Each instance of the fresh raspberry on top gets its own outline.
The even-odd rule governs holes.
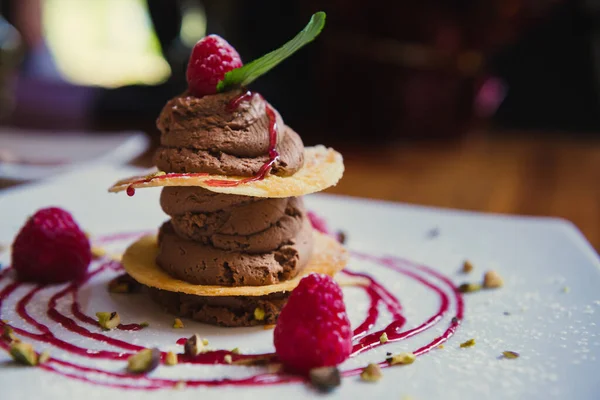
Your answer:
[[[330,276],[319,274],[311,274],[301,280],[298,286],[294,289],[280,314],[274,333],[274,343],[276,351],[278,357],[289,370],[301,373],[307,373],[312,368],[338,365],[348,358],[352,349],[352,331],[343,300],[343,295],[340,288]]]
[[[215,94],[218,82],[223,79],[226,73],[243,65],[240,57],[236,50],[226,41],[222,38],[216,35],[209,35],[197,42],[193,49],[188,64],[186,76],[190,92],[195,96],[200,97],[211,94]]]
[[[92,257],[89,240],[73,219],[70,213],[60,208],[46,208],[36,212],[24,225],[13,243],[12,252],[12,265],[20,280],[44,283],[56,283],[84,279]]]

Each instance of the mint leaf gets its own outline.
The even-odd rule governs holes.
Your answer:
[[[325,24],[326,15],[323,11],[313,14],[309,22],[304,29],[300,32],[292,39],[281,47],[243,66],[230,71],[224,75],[224,79],[219,82],[217,86],[217,92],[223,92],[233,87],[246,86],[270,70],[289,57],[305,45],[312,41],[319,35]]]

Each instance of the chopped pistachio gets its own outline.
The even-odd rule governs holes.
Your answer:
[[[381,379],[382,375],[381,369],[378,364],[371,363],[365,368],[364,368],[360,375],[361,379],[368,382],[376,382]]]
[[[202,339],[202,343],[204,346],[208,346],[209,342],[209,340],[205,338]]]
[[[203,340],[196,334],[188,338],[184,346],[184,351],[186,355],[193,357],[205,351],[205,345]]]
[[[460,348],[464,348],[473,347],[475,344],[475,339],[473,338],[470,339],[460,344]]]
[[[146,328],[150,326],[151,325],[147,322],[143,322],[139,324],[141,328]]]
[[[99,259],[105,256],[106,256],[107,252],[103,247],[99,246],[91,246],[91,251],[93,259]]]
[[[339,371],[337,367],[320,367],[318,368],[314,368],[309,371],[309,374],[311,382],[316,389],[322,392],[328,392],[332,390],[336,387],[340,386],[341,382],[341,376]]]
[[[477,283],[463,283],[458,287],[458,291],[462,293],[470,293],[475,292],[481,290],[482,286],[481,284]]]
[[[569,293],[570,291],[570,287],[568,286],[564,286],[566,287],[563,287],[562,291],[565,293]]]
[[[444,345],[442,344],[438,345],[437,348],[441,350],[442,349],[444,349]]]
[[[413,353],[402,353],[394,355],[393,355],[385,360],[391,365],[406,365],[411,364],[415,361],[416,357]]]
[[[128,359],[128,363],[127,370],[133,373],[145,373],[150,372],[156,368],[159,365],[161,354],[159,350],[155,348],[151,349],[144,349],[133,355]]]
[[[1,338],[5,341],[9,343],[19,342],[20,341],[16,336],[13,329],[9,326],[5,324]]]
[[[175,318],[172,326],[173,328],[178,329],[184,328],[184,325],[180,318]]]
[[[111,280],[108,285],[108,291],[112,293],[134,293],[140,291],[141,285],[136,281],[128,274],[123,274]]]
[[[486,288],[498,288],[503,286],[503,280],[499,274],[496,271],[492,270],[488,270],[484,275],[483,286]]]
[[[260,321],[264,320],[265,316],[265,312],[263,308],[257,307],[254,311],[254,318],[259,321]]]
[[[232,361],[232,356],[229,354],[228,354],[224,356],[224,362],[228,364],[231,364],[233,360]]]
[[[120,323],[120,315],[116,312],[97,312],[96,315],[98,319],[98,322],[101,328],[106,331],[111,330],[117,327]]]
[[[176,354],[174,352],[170,351],[168,352],[167,353],[165,359],[165,364],[170,366],[175,365],[178,363],[178,359]]]
[[[465,260],[462,267],[462,272],[466,274],[466,273],[470,273],[474,268],[473,264],[468,260]]]
[[[379,340],[381,344],[383,344],[387,342],[388,342],[388,336],[386,332],[383,332],[380,337]]]
[[[238,347],[237,347],[231,350],[232,355],[233,354],[240,354],[240,351]]]
[[[185,389],[186,387],[187,386],[185,381],[179,381],[174,385],[174,389],[179,390]]]
[[[9,350],[10,354],[15,361],[21,364],[30,366],[34,366],[38,364],[38,356],[35,351],[32,345],[27,343],[19,342],[13,342],[11,345]]]
[[[520,355],[519,353],[512,351],[503,351],[502,355],[503,353],[504,358],[511,359],[515,359],[519,357]]]
[[[48,350],[45,350],[41,352],[38,359],[38,363],[41,364],[46,363],[50,358],[50,354]]]

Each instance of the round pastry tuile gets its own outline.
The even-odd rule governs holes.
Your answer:
[[[137,176],[121,180],[109,188],[109,192],[120,192],[131,188],[136,189],[141,188],[171,186],[199,186],[211,191],[219,193],[268,198],[277,198],[296,197],[321,191],[331,186],[336,185],[343,175],[344,169],[343,159],[341,154],[332,149],[320,145],[318,146],[305,148],[305,159],[304,166],[292,176],[284,177],[273,175],[268,175],[263,179],[244,183],[237,186],[225,186],[209,185],[206,181],[217,180],[233,181],[245,179],[243,178],[218,175],[188,174],[171,174],[157,173],[153,176]]]
[[[335,239],[313,230],[314,238],[314,245],[313,256],[300,275],[290,280],[276,284],[263,286],[239,286],[235,287],[206,285],[196,285],[174,278],[158,267],[155,261],[158,250],[156,235],[144,236],[130,246],[123,255],[122,264],[127,273],[141,284],[166,291],[183,293],[200,296],[263,296],[271,293],[292,291],[298,284],[302,277],[311,273],[322,273],[332,276],[344,268],[348,258],[348,253]]]

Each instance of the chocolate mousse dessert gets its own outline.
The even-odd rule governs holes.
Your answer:
[[[159,172],[118,182],[110,191],[126,190],[132,196],[136,187],[163,186],[159,204],[170,219],[161,226],[156,238],[143,238],[128,249],[123,258],[123,266],[133,278],[149,288],[150,296],[170,313],[202,322],[224,326],[249,326],[263,324],[274,324],[289,294],[301,277],[311,272],[334,274],[345,265],[345,251],[338,243],[314,230],[305,210],[302,195],[321,190],[337,183],[343,172],[341,156],[333,150],[321,147],[305,149],[300,136],[285,124],[280,114],[259,94],[247,91],[248,70],[265,72],[315,37],[322,29],[324,15],[315,14],[308,25],[297,37],[280,49],[243,67],[236,50],[221,38],[213,35],[200,40],[194,48],[187,70],[188,91],[167,102],[156,123],[161,134],[160,146],[154,156]],[[264,58],[270,63],[266,69],[260,65]],[[288,46],[295,41],[293,52]]]

